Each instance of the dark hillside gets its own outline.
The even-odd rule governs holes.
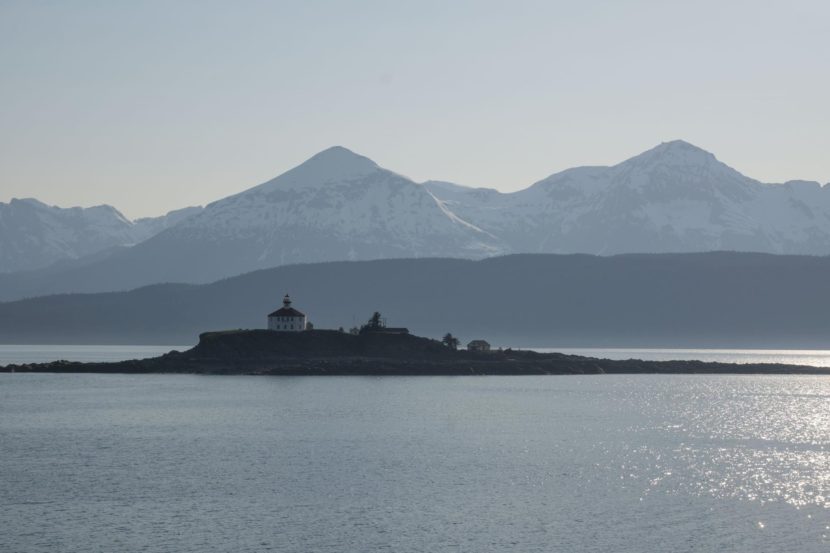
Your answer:
[[[60,295],[0,304],[0,343],[147,343],[194,344],[202,331],[232,328],[264,328],[266,314],[278,306],[283,294],[291,293],[295,307],[305,312],[317,328],[347,328],[364,322],[374,310],[382,311],[390,326],[407,326],[413,333],[437,338],[450,331],[463,341],[482,337],[497,345],[530,346],[586,346],[830,348],[830,258],[720,252],[704,254],[625,255],[610,257],[582,255],[516,255],[476,261],[445,259],[392,260],[294,265],[259,271],[205,285],[157,285],[121,293]]]

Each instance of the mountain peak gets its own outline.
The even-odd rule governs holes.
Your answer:
[[[668,142],[664,142],[651,149],[624,162],[619,165],[628,166],[704,166],[718,162],[713,154],[688,142],[681,140],[673,140]]]
[[[49,207],[48,205],[35,198],[28,197],[26,198],[15,198],[10,199],[9,205],[17,205],[22,204],[29,205],[37,207]]]
[[[658,155],[662,157],[668,156],[677,157],[696,157],[708,159],[714,159],[714,155],[707,151],[686,141],[678,139],[666,142],[663,142],[645,153],[654,155]]]
[[[696,151],[708,153],[704,150],[688,142],[681,139],[677,139],[663,142],[654,149],[675,150]]]
[[[347,173],[357,173],[361,174],[376,171],[379,167],[375,162],[368,158],[352,151],[344,147],[338,145],[326,149],[314,155],[298,167],[313,166],[329,170],[334,170]]]
[[[335,181],[353,180],[370,174],[380,170],[379,166],[370,159],[341,146],[333,146],[316,154],[301,164],[261,186],[268,190],[274,186],[300,186],[317,185]]]

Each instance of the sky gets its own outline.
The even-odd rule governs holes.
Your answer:
[[[112,204],[130,218],[157,215],[188,205],[202,205],[267,181],[331,145],[342,145],[416,181],[436,179],[513,191],[573,165],[612,165],[668,140],[683,139],[707,150],[746,175],[769,183],[797,179],[830,182],[830,3],[825,0],[679,2],[664,0],[519,1],[335,1],[258,2],[75,0],[71,2],[0,0],[0,201],[29,196],[60,206]]]

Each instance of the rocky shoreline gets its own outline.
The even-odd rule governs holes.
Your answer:
[[[668,361],[612,360],[561,354],[510,350],[482,352],[449,349],[438,341],[410,335],[374,333],[355,335],[329,330],[316,330],[296,333],[259,330],[240,330],[203,333],[196,347],[184,352],[174,351],[158,357],[139,360],[88,363],[61,361],[47,363],[0,366],[0,372],[79,373],[107,373],[140,374],[144,373],[309,376],[314,375],[403,376],[614,374],[830,374],[830,369],[782,364],[737,364],[694,361]]]

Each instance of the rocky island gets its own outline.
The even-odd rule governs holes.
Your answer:
[[[163,373],[285,375],[495,375],[679,373],[768,374],[830,374],[830,370],[816,367],[775,364],[738,364],[685,361],[610,360],[555,353],[541,353],[524,350],[472,351],[455,349],[439,341],[403,333],[371,332],[356,334],[333,330],[308,330],[300,332],[284,332],[269,330],[235,330],[203,333],[196,346],[184,352],[172,351],[159,357],[138,360],[87,363],[62,361],[38,364],[9,365],[0,368],[4,372],[97,373]]]

